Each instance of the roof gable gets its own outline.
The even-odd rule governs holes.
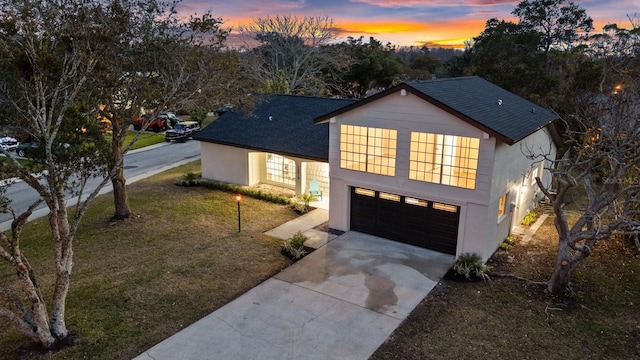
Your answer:
[[[558,118],[555,114],[531,102],[479,77],[463,77],[403,83],[358,102],[324,115],[315,119],[315,123],[324,123],[330,118],[341,114],[390,94],[405,90],[450,113],[510,145],[519,141]]]
[[[328,124],[315,125],[314,118],[351,104],[354,100],[337,99],[289,95],[267,95],[258,101],[250,115],[238,111],[226,113],[207,126],[194,137],[196,140],[233,146],[260,151],[270,152],[322,161],[328,161],[329,138],[328,132],[329,128]]]

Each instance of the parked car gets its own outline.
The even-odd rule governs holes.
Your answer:
[[[168,126],[166,117],[163,118],[159,116],[154,118],[148,115],[143,115],[143,116],[135,118],[131,121],[135,130],[140,130],[145,127],[147,130],[151,130],[155,132],[158,132],[166,130]]]
[[[214,115],[218,116],[218,117],[229,111],[233,111],[234,109],[233,105],[228,104],[224,104],[226,105],[223,105],[214,110]]]
[[[165,141],[169,142],[173,140],[180,142],[184,142],[191,137],[200,130],[200,126],[198,122],[192,121],[178,122],[173,128],[166,131],[165,136]]]
[[[15,150],[16,150],[16,154],[21,157],[27,157],[31,151],[32,151],[40,145],[36,142],[30,142],[26,143],[22,143],[18,144]]]
[[[10,151],[14,150],[18,147],[19,143],[15,138],[5,135],[0,135],[0,147],[6,151]]]
[[[173,127],[177,124],[184,121],[183,119],[175,115],[175,113],[167,111],[168,112],[163,112],[158,115],[158,119],[164,119],[167,126]]]

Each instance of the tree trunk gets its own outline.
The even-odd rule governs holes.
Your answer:
[[[115,175],[111,179],[113,187],[114,199],[114,203],[115,211],[113,217],[114,220],[123,220],[128,218],[131,216],[131,212],[130,207],[128,201],[128,195],[126,189],[126,180],[123,173],[123,167],[122,165],[118,167]]]
[[[553,273],[547,284],[547,294],[557,295],[568,289],[571,274],[577,262],[575,264],[572,254],[572,250],[570,246],[571,234],[568,222],[562,206],[564,194],[564,191],[559,191],[560,198],[553,199],[553,207],[555,215],[554,223],[559,237],[559,241],[555,264]]]
[[[112,143],[113,163],[117,167],[111,179],[114,197],[114,207],[115,209],[113,217],[114,220],[121,220],[128,219],[131,215],[131,211],[128,200],[128,196],[126,186],[126,180],[124,176],[123,147],[124,139],[126,135],[126,131],[125,124],[120,123],[121,120],[112,119],[113,129],[113,139]]]
[[[65,318],[66,312],[66,299],[69,288],[73,262],[73,235],[69,224],[64,191],[60,190],[54,196],[56,197],[55,202],[56,207],[51,210],[49,217],[54,243],[56,274],[50,319],[50,327],[52,335],[58,340],[65,339],[68,335],[68,331]]]
[[[547,293],[553,295],[558,295],[570,288],[570,278],[572,273],[582,260],[583,260],[589,255],[582,251],[573,250],[569,244],[572,239],[563,237],[561,235],[557,255],[553,273],[547,284]]]
[[[548,281],[546,290],[548,294],[557,295],[568,289],[571,273],[573,269],[570,258],[571,257],[570,250],[571,250],[566,241],[561,241],[558,247],[558,251],[553,273]]]
[[[45,348],[51,348],[55,343],[56,339],[51,331],[46,305],[42,298],[40,291],[35,283],[32,274],[32,270],[29,264],[24,262],[21,254],[16,254],[13,264],[16,269],[16,273],[19,279],[23,292],[31,305],[31,321],[27,322],[22,319],[15,318],[13,322],[17,325],[18,330],[30,338],[35,342],[40,344]]]

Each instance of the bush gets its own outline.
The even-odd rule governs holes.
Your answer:
[[[286,205],[290,203],[290,199],[285,197],[267,193],[264,193],[259,190],[249,188],[237,185],[214,181],[199,180],[199,185],[203,186],[209,189],[213,189],[231,193],[239,194],[257,199],[266,201],[278,204]]]
[[[535,212],[531,211],[529,211],[522,220],[521,223],[521,224],[525,226],[529,226],[535,222],[538,216]]]
[[[182,177],[178,182],[179,185],[185,186],[189,186],[198,185],[199,181],[200,175],[199,173],[195,173],[190,171],[190,172],[185,173]]]
[[[509,245],[514,245],[516,240],[515,236],[511,235],[510,235],[506,237],[504,241],[506,243]]]
[[[310,209],[309,202],[315,200],[314,196],[310,194],[301,194],[291,199],[291,205],[294,209],[296,211],[301,214],[303,214],[309,211]]]
[[[284,254],[290,256],[292,260],[297,260],[301,258],[307,254],[304,244],[309,238],[304,235],[299,231],[288,239],[283,242],[282,251]]]
[[[499,244],[499,248],[503,250],[506,250],[511,246],[515,244],[516,238],[512,235],[510,235],[506,237],[504,241]]]
[[[472,276],[476,278],[481,279],[485,281],[490,279],[488,273],[491,267],[487,265],[482,263],[482,259],[479,255],[475,254],[466,253],[459,256],[454,265],[453,270],[459,275],[464,276],[468,280],[472,280]]]

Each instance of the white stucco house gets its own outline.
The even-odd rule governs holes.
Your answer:
[[[543,164],[527,158],[529,152],[544,152],[554,158],[556,149],[546,127],[557,118],[553,113],[478,77],[463,77],[401,84],[359,101],[273,95],[257,106],[252,117],[236,113],[223,116],[207,127],[196,137],[201,143],[203,177],[242,185],[253,185],[263,182],[288,186],[300,193],[307,191],[306,187],[311,178],[319,181],[329,202],[329,226],[334,229],[359,231],[451,254],[477,253],[487,260],[498,246],[541,197],[534,179],[539,176],[547,188],[552,181]]]

